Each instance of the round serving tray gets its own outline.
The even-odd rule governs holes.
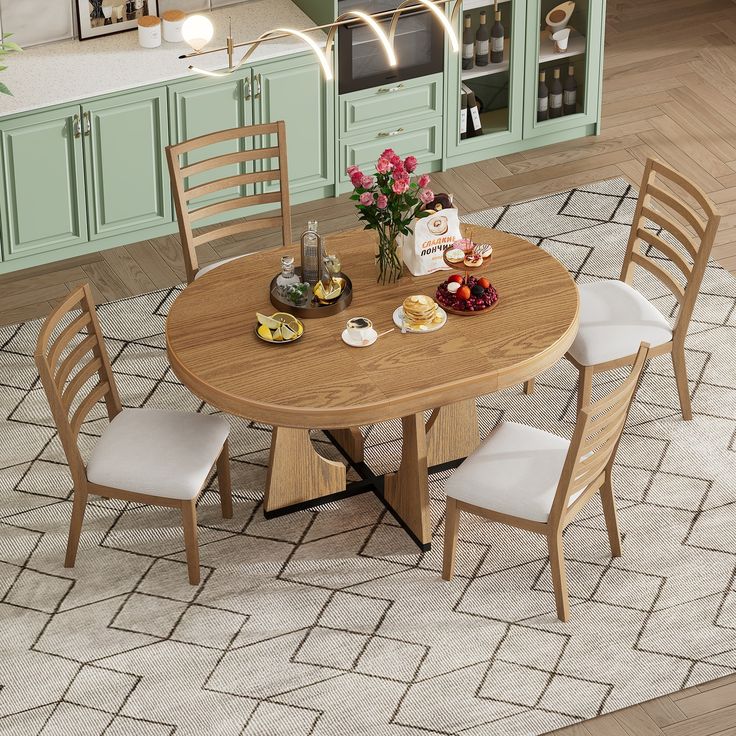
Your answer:
[[[341,272],[337,277],[345,280],[345,288],[337,299],[329,303],[321,303],[314,297],[305,305],[295,305],[279,295],[276,286],[277,276],[272,279],[270,286],[270,298],[272,305],[281,310],[303,319],[308,319],[328,317],[337,314],[345,309],[351,304],[353,289],[351,280],[347,275]],[[301,268],[297,267],[296,272],[301,275]]]

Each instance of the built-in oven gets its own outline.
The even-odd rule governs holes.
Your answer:
[[[340,94],[347,93],[441,72],[444,64],[444,36],[442,27],[427,9],[403,11],[398,22],[394,45],[398,62],[397,67],[391,67],[381,43],[372,29],[359,20],[339,28],[338,84]],[[350,10],[359,10],[371,14],[394,10],[399,6],[401,0],[338,0],[338,12],[342,14]],[[391,14],[379,22],[388,35],[391,23]]]

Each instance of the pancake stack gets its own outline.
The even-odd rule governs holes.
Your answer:
[[[414,327],[419,328],[436,324],[442,321],[442,317],[437,311],[437,304],[431,297],[424,295],[415,295],[407,298],[403,303],[403,309],[405,317],[407,323]]]

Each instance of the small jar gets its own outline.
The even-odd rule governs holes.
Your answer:
[[[294,259],[292,256],[281,256],[281,272],[277,278],[276,283],[277,289],[282,297],[286,297],[291,287],[302,282],[300,278],[295,272]]]
[[[155,48],[160,46],[162,41],[161,20],[158,16],[142,16],[138,22],[138,31],[139,45],[144,48]]]
[[[171,43],[179,43],[183,41],[183,26],[187,16],[184,12],[180,10],[173,9],[162,13],[163,35],[164,41]]]

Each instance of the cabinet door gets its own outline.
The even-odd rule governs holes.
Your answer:
[[[476,152],[492,154],[493,148],[518,141],[522,139],[525,82],[526,14],[527,0],[499,0],[498,6],[503,34],[503,54],[495,64],[489,56],[486,63],[478,65],[474,54],[470,63],[462,63],[463,47],[471,45],[480,28],[482,16],[486,18],[486,28],[492,28],[495,24],[493,0],[463,0],[462,11],[458,16],[456,30],[461,41],[461,51],[457,55],[449,51],[447,59],[447,99],[448,103],[446,147],[447,157]],[[477,104],[477,114],[467,110],[468,93],[471,93]],[[463,43],[466,18],[470,23],[470,45]],[[465,117],[465,134],[461,129]],[[474,119],[477,127],[471,126]]]
[[[125,95],[84,105],[85,158],[87,171],[87,195],[91,240],[168,223],[172,220],[170,186],[164,148],[168,143],[168,115],[166,91],[162,89]]]
[[[602,63],[605,11],[605,2],[600,0],[576,0],[572,14],[566,22],[570,32],[565,50],[556,45],[550,36],[547,15],[560,4],[557,0],[530,0],[528,12],[527,67],[527,81],[524,132],[525,139],[548,135],[554,141],[554,135],[577,127],[596,124],[600,117],[600,104],[602,81]],[[574,112],[570,111],[560,117],[539,121],[537,111],[537,94],[540,72],[545,72],[547,87],[551,86],[557,69],[563,84],[572,69],[577,88]]]
[[[252,124],[252,90],[250,69],[229,77],[224,81],[198,80],[177,85],[171,87],[172,108],[175,114],[172,132],[172,137],[177,143],[218,131]],[[205,159],[249,149],[253,144],[234,140],[203,148],[184,157],[183,165],[189,165]],[[187,186],[191,187],[217,179],[252,172],[252,161],[246,164],[235,164],[205,172],[192,177]],[[253,185],[245,187],[236,187],[200,197],[190,203],[193,208],[253,193]]]
[[[87,228],[82,140],[78,127],[81,111],[76,105],[52,112],[34,114],[2,123],[0,130],[2,141],[2,176],[5,195],[3,201],[4,261],[78,245],[87,242]]]
[[[292,193],[329,186],[334,183],[334,125],[333,82],[325,82],[320,64],[311,56],[300,55],[275,62],[265,63],[254,68],[254,110],[256,123],[266,123],[284,120],[286,124],[290,189]],[[263,190],[267,192],[278,190],[278,182],[266,182]],[[277,160],[261,163],[266,170],[277,166]],[[275,135],[273,141],[262,139],[262,146],[276,145]]]

